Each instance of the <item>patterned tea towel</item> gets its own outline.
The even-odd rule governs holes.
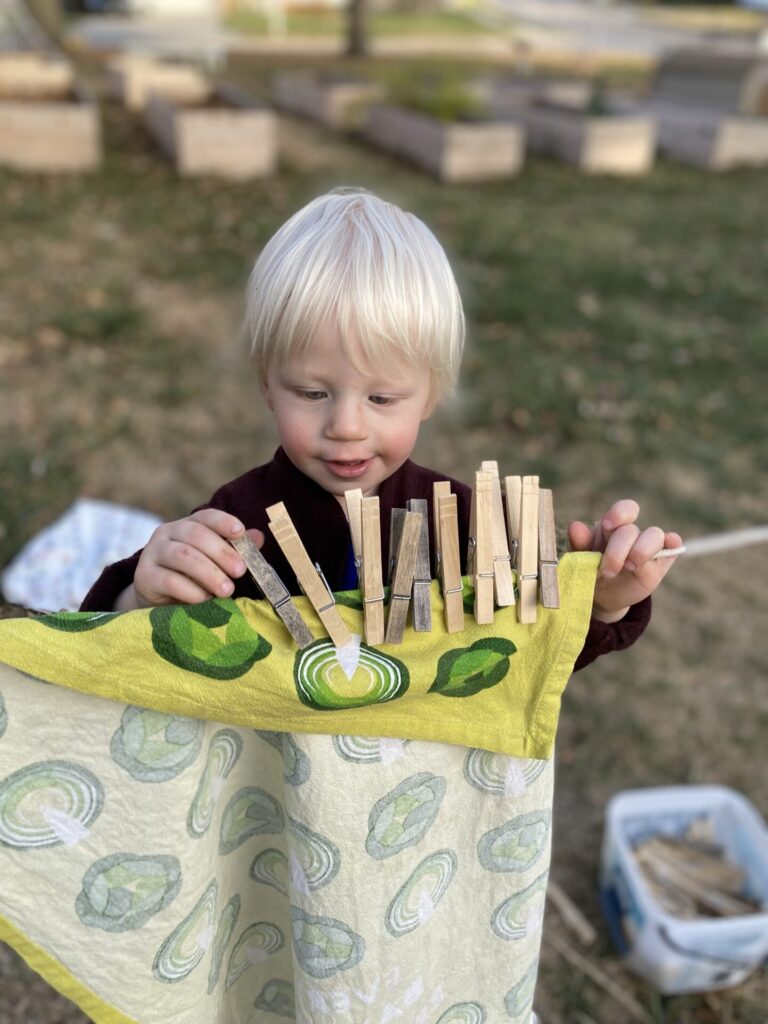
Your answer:
[[[77,500],[62,516],[31,539],[3,572],[0,582],[7,601],[33,609],[73,610],[78,608],[93,582],[109,564],[126,557],[143,547],[161,520],[149,513],[103,501],[83,498]]]
[[[266,602],[222,601],[125,613],[60,615],[0,622],[0,936],[99,1024],[383,1024],[531,1024],[550,849],[552,751],[561,694],[586,633],[599,554],[574,554],[560,562],[561,610],[541,610],[534,626],[519,626],[512,610],[497,611],[494,626],[478,627],[468,615],[464,633],[446,635],[440,624],[442,599],[433,585],[434,633],[407,632],[403,646],[365,647],[352,680],[341,672],[326,639],[299,653]],[[352,632],[363,632],[358,594],[338,595],[342,614]],[[296,601],[316,637],[323,632],[303,598]]]

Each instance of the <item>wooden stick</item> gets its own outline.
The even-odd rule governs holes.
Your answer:
[[[313,636],[290,597],[288,589],[272,567],[266,560],[252,538],[246,534],[231,540],[232,545],[244,561],[249,572],[259,589],[281,619],[299,648],[302,649],[313,642]]]
[[[473,573],[475,593],[474,612],[475,621],[480,625],[493,624],[494,608],[494,576],[492,510],[492,479],[491,474],[481,471],[475,473],[475,486],[473,506],[474,517],[470,529],[475,540],[474,551],[474,569]]]
[[[431,588],[431,576],[429,550],[428,504],[426,499],[409,499],[406,505],[409,511],[419,513],[422,518],[414,572],[413,591],[413,625],[415,631],[423,632],[432,630],[430,586]]]
[[[538,522],[539,480],[538,476],[525,476],[522,482],[520,529],[520,541],[518,555],[518,585],[520,597],[519,608],[519,622],[526,624],[535,623],[537,618],[538,539]]]
[[[416,512],[404,512],[402,530],[397,550],[393,576],[389,614],[385,639],[386,643],[395,644],[402,643],[411,595],[417,552],[422,520],[421,514]]]
[[[336,647],[343,647],[352,642],[352,636],[340,615],[333,594],[329,589],[317,566],[313,564],[288,514],[284,504],[280,502],[267,508],[270,530],[296,575],[299,585],[316,611]]]
[[[590,922],[560,886],[550,876],[546,892],[547,898],[555,907],[564,923],[571,929],[582,944],[588,946],[594,944],[597,938],[597,932]]]
[[[492,538],[494,581],[496,604],[501,607],[507,607],[515,604],[514,583],[511,570],[511,559],[505,524],[498,465],[497,461],[482,461],[481,471],[489,473],[492,481],[491,494]]]
[[[362,498],[361,513],[362,553],[361,587],[364,610],[364,626],[366,642],[371,645],[384,643],[384,592],[381,557],[380,509],[378,497]]]
[[[439,532],[442,556],[440,566],[442,590],[444,603],[445,628],[449,634],[464,630],[463,590],[459,552],[457,497],[453,494],[438,496]]]
[[[556,538],[552,491],[548,489],[539,489],[539,569],[541,600],[542,607],[556,609],[560,607],[559,595],[557,545]]]
[[[641,1024],[654,1024],[654,1020],[634,998],[631,994],[615,982],[605,973],[579,952],[565,939],[555,933],[550,929],[545,929],[543,938],[545,943],[553,949],[568,962],[579,970],[622,1006],[631,1019]]]

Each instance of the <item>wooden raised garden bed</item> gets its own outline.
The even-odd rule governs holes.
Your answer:
[[[315,120],[332,129],[341,130],[356,128],[364,122],[367,107],[383,98],[384,88],[381,84],[357,79],[336,79],[322,80],[305,73],[286,73],[276,76],[273,83],[272,96],[274,102],[280,109]]]
[[[273,111],[231,86],[221,86],[212,90],[203,102],[196,104],[178,103],[151,92],[143,113],[148,130],[172,158],[179,174],[183,176],[209,175],[241,180],[269,175],[275,170],[277,156],[276,118]]]
[[[177,102],[192,103],[206,101],[212,87],[205,75],[192,66],[159,61],[135,56],[125,56],[111,63],[108,71],[113,93],[129,110],[143,111],[151,91]]]
[[[92,95],[81,86],[68,84],[55,88],[30,90],[29,83],[16,92],[5,84],[0,90],[0,165],[23,171],[50,173],[91,171],[101,163],[101,133],[98,107]]]
[[[59,96],[71,90],[74,85],[74,72],[71,64],[55,56],[30,51],[0,53],[0,96],[12,96],[16,98]]]
[[[753,117],[680,105],[654,104],[649,110],[657,120],[659,149],[665,155],[673,159],[715,171],[722,171],[741,166],[768,166],[768,117]]]
[[[591,114],[585,110],[536,102],[521,115],[528,129],[528,143],[531,151],[552,156],[576,166],[585,173],[627,175],[640,175],[649,171],[653,164],[655,155],[656,131],[654,118],[643,114]]]
[[[444,182],[469,182],[511,177],[520,171],[524,157],[524,130],[515,123],[475,121],[445,121],[401,107],[377,104],[370,109],[365,132],[366,138],[377,147],[411,161]]]

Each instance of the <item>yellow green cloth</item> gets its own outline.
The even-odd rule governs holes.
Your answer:
[[[520,627],[512,610],[497,611],[493,626],[478,627],[468,614],[464,633],[447,635],[442,628],[440,590],[433,586],[433,634],[407,633],[404,645],[363,650],[352,680],[341,675],[329,644],[321,639],[299,653],[268,604],[244,600],[117,614],[64,614],[0,624],[0,936],[100,1024],[258,1024],[286,1020],[309,1024],[531,1024],[551,838],[552,752],[561,693],[586,634],[599,555],[567,555],[560,564],[561,610],[540,610],[537,625]],[[362,632],[358,595],[339,595],[342,615],[354,633]],[[297,603],[317,638],[324,634],[301,599]]]

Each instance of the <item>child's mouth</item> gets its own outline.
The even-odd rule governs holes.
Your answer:
[[[350,479],[363,475],[366,471],[371,463],[371,459],[364,459],[360,460],[324,460],[326,466],[330,472],[339,477]]]

